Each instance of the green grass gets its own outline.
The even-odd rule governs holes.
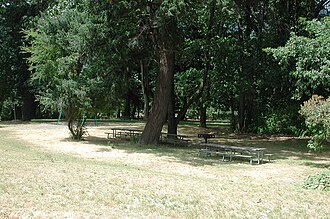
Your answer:
[[[275,162],[262,165],[250,165],[246,162],[220,162],[216,159],[208,159],[196,156],[196,148],[177,148],[162,146],[139,146],[132,143],[112,143],[107,146],[133,154],[152,154],[158,157],[168,157],[168,163],[161,163],[157,166],[141,165],[116,160],[99,161],[61,153],[50,152],[31,144],[13,137],[12,131],[3,126],[0,130],[0,218],[164,218],[329,218],[330,213],[329,192],[302,189],[302,184],[308,175],[326,170],[328,167],[324,162],[318,166],[320,160],[326,160],[326,157],[315,158],[303,150],[303,142],[290,141],[280,142],[243,140],[247,144],[257,146],[263,145],[277,153]]]

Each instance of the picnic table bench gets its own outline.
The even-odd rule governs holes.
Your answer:
[[[202,143],[201,145],[205,146],[205,148],[200,150],[199,154],[205,153],[208,157],[209,156],[213,154],[222,156],[222,159],[224,162],[225,158],[229,158],[229,161],[232,161],[233,158],[244,158],[248,159],[251,164],[252,164],[255,159],[257,163],[257,164],[261,164],[263,161],[264,156],[266,148],[245,147],[239,146],[235,146],[219,144],[207,143]]]
[[[187,139],[189,136],[177,134],[173,134],[169,133],[161,132],[160,139],[161,142],[170,143],[176,145],[184,145],[188,144],[189,140]]]

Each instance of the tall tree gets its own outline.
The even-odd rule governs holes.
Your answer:
[[[28,82],[29,76],[28,67],[25,60],[27,56],[21,53],[20,47],[27,43],[24,39],[21,30],[30,25],[31,21],[34,17],[38,16],[40,12],[44,10],[51,2],[40,0],[27,1],[23,0],[20,1],[16,0],[12,1],[0,0],[0,29],[2,29],[0,38],[1,42],[1,51],[2,57],[0,63],[0,75],[4,82],[3,86],[2,99],[0,96],[0,102],[4,99],[20,100],[22,107],[22,120],[29,120],[34,117],[35,117],[36,107],[33,91]]]
[[[143,133],[140,139],[140,143],[145,144],[152,144],[157,143],[163,126],[166,121],[168,112],[168,106],[170,102],[173,87],[174,73],[175,55],[174,51],[178,43],[176,38],[177,32],[177,17],[180,13],[180,8],[184,6],[185,4],[183,0],[177,1],[171,1],[163,0],[165,1],[153,2],[149,2],[147,9],[151,17],[151,29],[153,42],[159,59],[159,69],[156,86],[151,111]]]
[[[37,93],[37,98],[44,107],[54,111],[63,111],[68,122],[68,127],[74,139],[80,139],[84,133],[84,124],[85,120],[83,113],[100,106],[107,97],[106,93],[111,93],[114,82],[119,77],[114,77],[113,71],[114,67],[110,61],[116,63],[118,59],[118,55],[110,52],[118,41],[113,42],[105,37],[110,34],[106,12],[109,8],[105,4],[105,9],[95,11],[88,5],[88,1],[78,1],[74,2],[62,0],[56,6],[51,8],[45,13],[38,20],[34,28],[27,31],[27,38],[31,40],[31,46],[26,47],[26,51],[32,55],[29,59],[32,76],[31,81]]]

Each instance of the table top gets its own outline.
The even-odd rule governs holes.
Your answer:
[[[116,128],[111,128],[111,130],[117,130],[126,131],[130,131],[143,132],[143,130],[136,129],[130,128],[121,128],[123,127],[118,128],[114,127]]]
[[[161,135],[175,136],[180,137],[187,138],[190,136],[178,134],[174,134],[163,132],[161,132]]]
[[[238,150],[249,151],[263,151],[267,149],[265,148],[248,147],[237,146],[225,145],[221,144],[209,143],[202,143],[201,145],[207,146],[208,147],[212,147],[226,149]]]
[[[215,134],[207,133],[200,133],[199,132],[198,137],[215,137]]]

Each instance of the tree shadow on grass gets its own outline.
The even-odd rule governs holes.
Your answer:
[[[250,163],[246,160],[236,160],[233,162],[225,162],[221,161],[221,157],[208,157],[198,156],[200,148],[204,148],[199,144],[195,142],[203,142],[194,135],[192,142],[196,143],[189,146],[175,146],[166,144],[154,145],[141,145],[137,143],[137,140],[121,139],[107,139],[105,134],[104,138],[92,136],[88,136],[83,143],[97,145],[103,147],[96,149],[96,152],[108,152],[114,149],[124,150],[127,153],[153,154],[161,157],[163,156],[170,157],[169,162],[180,162],[194,166],[214,165],[225,164]],[[226,144],[242,146],[266,148],[266,154],[272,154],[271,161],[282,160],[306,160],[305,164],[310,166],[322,168],[328,165],[318,164],[315,161],[321,162],[330,161],[329,157],[329,153],[321,154],[309,152],[306,146],[307,142],[307,139],[292,138],[288,137],[282,138],[277,138],[264,136],[248,135],[239,135],[237,139],[232,133],[227,135],[221,137],[223,138],[216,139],[214,143]],[[267,158],[264,163],[268,164]],[[231,142],[227,140],[231,138]]]
[[[330,170],[330,163],[322,163],[308,162],[304,162],[303,165],[317,168],[328,169]]]

